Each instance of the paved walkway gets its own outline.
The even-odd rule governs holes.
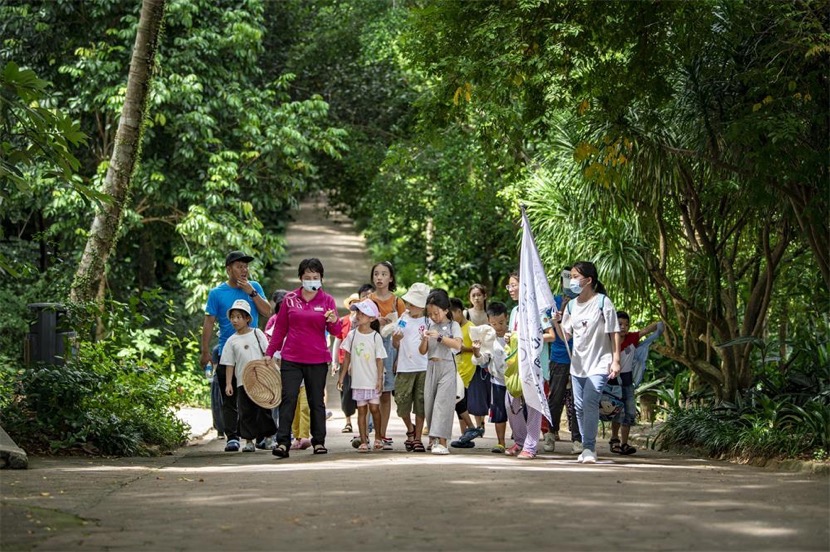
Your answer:
[[[440,457],[403,451],[404,427],[397,419],[389,425],[395,451],[359,455],[350,447],[339,410],[335,414],[328,423],[330,455],[316,456],[304,450],[283,461],[261,451],[251,454],[222,452],[223,444],[212,435],[169,456],[144,459],[30,458],[30,469],[0,472],[0,550],[385,550],[396,549],[419,550],[830,550],[828,477],[772,471],[645,450],[629,457],[611,456],[605,444],[599,446],[600,464],[578,465],[573,455],[557,452],[526,462],[488,452],[494,442],[491,427],[475,448]],[[298,243],[295,232],[302,225],[310,235],[295,256],[319,255],[326,267],[325,286],[340,302],[368,273],[369,264],[355,236],[343,245],[341,227],[305,205],[289,231],[289,243]],[[195,409],[186,413],[196,423],[204,417]]]

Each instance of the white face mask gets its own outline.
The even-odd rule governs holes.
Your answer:
[[[579,278],[572,278],[569,284],[569,288],[574,295],[578,295],[582,292],[583,288],[580,284]]]
[[[304,290],[309,292],[314,291],[321,289],[322,285],[322,280],[302,280],[302,286]]]

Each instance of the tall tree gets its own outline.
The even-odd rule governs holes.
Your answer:
[[[104,274],[107,260],[116,241],[129,191],[132,175],[139,157],[140,143],[160,32],[167,0],[143,0],[131,62],[126,94],[105,183],[104,190],[111,198],[101,204],[93,221],[88,239],[71,288],[71,300],[78,302],[88,302],[101,295],[105,281]]]

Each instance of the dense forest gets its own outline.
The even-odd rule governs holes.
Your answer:
[[[403,286],[420,279],[460,295],[474,282],[498,291],[518,262],[518,205],[525,202],[540,251],[551,276],[576,260],[593,260],[616,305],[632,313],[634,327],[662,319],[667,329],[641,392],[658,397],[667,417],[664,445],[700,445],[713,454],[825,458],[830,444],[830,178],[828,164],[830,133],[830,17],[826,3],[726,1],[669,2],[394,0],[144,0],[1,0],[0,5],[0,294],[7,312],[0,322],[1,420],[5,428],[42,449],[62,450],[92,443],[98,451],[132,454],[173,445],[182,436],[165,407],[204,399],[196,336],[207,291],[220,278],[223,255],[232,248],[257,252],[257,273],[275,276],[284,252],[283,226],[300,199],[319,192],[358,222],[376,259],[394,262]],[[62,368],[25,367],[21,348],[31,317],[27,303],[66,303],[79,336],[78,354]],[[136,75],[135,54],[153,3],[159,28],[147,51],[134,141],[118,138]],[[111,241],[85,255],[103,227],[92,222],[114,208]],[[136,163],[121,170],[119,149],[134,143]],[[120,178],[128,186],[121,197],[108,190]]]

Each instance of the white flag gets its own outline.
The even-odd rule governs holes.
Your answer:
[[[551,417],[545,392],[541,366],[544,347],[543,330],[551,324],[547,314],[554,301],[535,243],[525,211],[522,205],[522,226],[523,230],[520,257],[520,276],[518,321],[519,335],[519,371],[525,404],[541,413],[550,421]]]

